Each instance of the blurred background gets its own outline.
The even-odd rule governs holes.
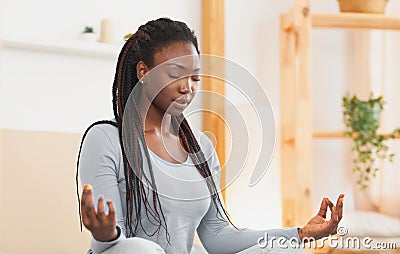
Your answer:
[[[186,22],[202,40],[202,0],[196,0],[98,1],[1,0],[0,5],[0,164],[0,251],[9,254],[28,253],[84,253],[89,245],[90,236],[87,231],[80,232],[75,182],[76,163],[80,140],[85,129],[94,121],[113,118],[111,98],[111,89],[118,54],[126,34],[135,32],[140,25],[159,17],[168,17]],[[372,45],[367,53],[373,69],[370,79],[374,90],[385,95],[386,103],[384,128],[391,129],[400,126],[399,108],[400,78],[400,33],[376,31],[362,35],[349,30],[312,30],[312,60],[313,128],[339,130],[344,128],[341,112],[341,97],[354,86],[356,72],[354,65],[360,38],[368,38]],[[279,16],[293,6],[294,0],[259,0],[243,1],[225,0],[224,15],[225,56],[241,65],[259,80],[270,99],[276,118],[270,127],[278,126],[280,119],[279,56]],[[252,166],[251,156],[243,172],[225,191],[226,206],[237,226],[262,229],[282,227],[282,211],[279,142],[277,142],[270,167],[262,179],[253,187],[247,186]],[[334,199],[341,193],[346,193],[345,209],[352,210],[356,208],[349,141],[314,141],[314,170],[312,194],[313,208],[316,212],[323,197]],[[386,178],[388,188],[372,193],[372,197],[391,196],[392,200],[377,204],[384,206],[387,215],[400,216],[399,192],[393,192],[399,179],[399,156],[395,156],[395,162],[387,167],[393,175]],[[339,8],[336,0],[311,2],[311,12],[338,13]],[[234,107],[246,112],[250,104],[237,99],[227,86],[226,95],[233,103]],[[390,0],[385,14],[400,15],[400,1]],[[104,26],[109,26],[111,38],[109,43],[99,42],[102,21]],[[97,36],[93,41],[83,38],[81,33],[87,26],[92,27]],[[230,113],[233,108],[226,106],[226,117],[232,124],[236,120]],[[193,118],[193,128],[202,129],[202,118]],[[257,140],[257,133],[250,132],[250,145]],[[400,146],[394,141],[391,148],[398,151]],[[360,203],[370,207],[370,201]]]

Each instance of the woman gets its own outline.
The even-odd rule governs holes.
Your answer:
[[[92,233],[91,251],[95,253],[190,253],[196,229],[203,245],[209,253],[250,253],[250,250],[260,249],[257,245],[260,237],[266,236],[300,240],[306,237],[320,238],[335,233],[342,214],[342,194],[335,207],[328,199],[323,199],[320,211],[305,227],[267,230],[237,229],[231,222],[222,204],[222,199],[219,193],[219,174],[220,166],[212,144],[202,133],[191,129],[182,112],[190,104],[197,89],[200,68],[198,44],[195,35],[184,23],[164,18],[160,18],[140,26],[137,32],[126,42],[119,55],[113,88],[113,106],[115,119],[108,121],[101,121],[90,126],[84,135],[78,160],[78,166],[84,188],[81,200],[81,212],[83,225]],[[328,221],[324,220],[328,206],[331,210],[332,218]],[[98,197],[98,201],[94,203],[94,197]]]

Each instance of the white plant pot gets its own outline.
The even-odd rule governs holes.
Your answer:
[[[81,39],[87,41],[96,42],[97,40],[97,35],[94,33],[82,33],[81,35]]]

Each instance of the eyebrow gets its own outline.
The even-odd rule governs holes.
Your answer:
[[[169,63],[166,65],[172,65],[177,67],[183,70],[187,70],[185,66],[183,65],[182,65],[175,63]],[[201,68],[197,68],[193,70],[193,72],[201,70],[199,69]]]

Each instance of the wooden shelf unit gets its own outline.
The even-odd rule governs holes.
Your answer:
[[[313,217],[312,204],[312,184],[313,166],[312,141],[316,138],[325,139],[344,138],[342,131],[328,131],[320,130],[315,132],[312,128],[311,69],[310,65],[311,51],[311,32],[313,28],[365,29],[400,30],[400,17],[392,17],[376,14],[343,13],[333,14],[324,14],[310,13],[310,0],[296,0],[292,9],[288,12],[281,15],[280,30],[280,107],[280,127],[281,167],[282,211],[283,225],[288,227],[305,225],[309,219]]]

